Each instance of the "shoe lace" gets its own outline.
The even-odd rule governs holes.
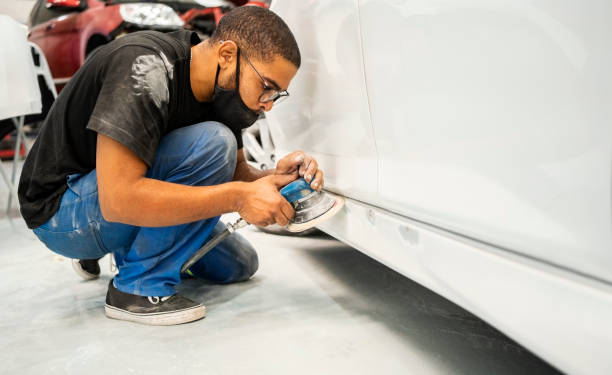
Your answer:
[[[158,304],[160,301],[163,302],[167,300],[173,296],[166,296],[162,297],[154,296],[150,296],[148,297],[147,297],[150,303],[154,304]]]

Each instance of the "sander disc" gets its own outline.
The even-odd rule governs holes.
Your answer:
[[[286,227],[289,232],[300,232],[313,227],[332,217],[341,210],[344,205],[344,198],[324,192],[315,192],[293,203],[295,211],[295,216],[292,222]]]

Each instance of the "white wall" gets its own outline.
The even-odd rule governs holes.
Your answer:
[[[0,14],[8,15],[15,19],[20,23],[27,24],[27,20],[29,13],[35,2],[34,0],[0,0]]]

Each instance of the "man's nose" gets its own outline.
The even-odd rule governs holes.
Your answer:
[[[260,103],[260,107],[262,110],[267,112],[271,110],[273,106],[273,101],[269,101],[271,102],[266,102]]]

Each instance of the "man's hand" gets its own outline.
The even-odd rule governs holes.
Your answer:
[[[247,184],[244,192],[242,204],[238,208],[239,215],[249,223],[261,226],[265,226],[277,223],[278,225],[285,226],[293,219],[295,213],[293,208],[289,202],[279,193],[279,189],[283,187],[296,179],[295,175],[270,175]]]
[[[323,172],[318,167],[317,161],[311,156],[306,154],[302,151],[296,151],[281,159],[277,164],[275,174],[278,175],[293,175],[297,177],[304,177],[305,180],[310,183],[311,188],[319,192],[323,187],[324,183]]]

